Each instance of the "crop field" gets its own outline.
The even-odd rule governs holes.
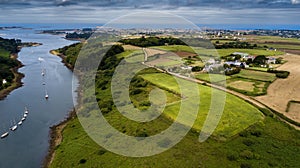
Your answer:
[[[226,93],[226,103],[224,111],[223,116],[214,134],[214,135],[219,136],[230,137],[238,133],[253,124],[263,119],[261,112],[251,105],[236,97]],[[205,86],[199,85],[200,103],[200,108],[197,119],[194,126],[195,129],[200,130],[206,118],[211,102],[211,97],[212,89]],[[163,88],[167,88],[177,93],[180,93],[180,90],[176,81],[172,76],[160,73],[150,74],[141,75],[144,79],[157,86]],[[167,106],[164,114],[168,117],[175,119],[180,108],[180,103]],[[191,101],[193,104],[193,97],[188,97],[186,101]],[[190,82],[181,80],[185,84],[183,85],[188,86]],[[220,94],[221,91],[216,91],[215,94]],[[189,91],[194,92],[193,89]],[[189,93],[192,95],[194,93]],[[182,79],[178,79],[176,80],[180,80]]]
[[[268,87],[270,83],[268,82],[259,81],[255,80],[240,78],[232,78],[228,80],[227,81],[226,86],[230,89],[231,89],[249,96],[258,96],[263,95],[267,93],[267,87]]]
[[[272,82],[276,79],[276,75],[272,73],[258,71],[246,70],[241,70],[241,72],[237,74],[233,75],[233,77],[238,77],[243,78],[256,80],[268,82]]]
[[[215,74],[201,73],[197,73],[196,75],[195,73],[195,78],[197,78],[197,79],[212,83],[216,83],[221,82],[227,80],[231,78],[230,76],[227,76],[219,74]]]
[[[201,57],[220,57],[229,55],[235,52],[240,52],[247,53],[251,55],[258,55],[273,56],[282,55],[285,53],[281,51],[270,51],[263,49],[207,49],[196,47],[192,47],[180,45],[174,45],[172,46],[166,46],[150,47],[153,48],[175,52],[182,51],[187,52],[196,53]]]
[[[226,56],[231,54],[235,52],[238,52],[247,53],[251,55],[257,55],[274,56],[281,55],[285,54],[281,51],[273,51],[262,49],[219,49],[217,50],[220,56]]]

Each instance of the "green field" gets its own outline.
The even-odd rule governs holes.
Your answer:
[[[220,56],[220,57],[229,55],[235,52],[238,52],[247,53],[251,55],[261,55],[270,56],[283,55],[284,53],[280,51],[268,51],[264,49],[205,49],[197,47],[192,47],[179,45],[175,45],[173,46],[168,46],[150,47],[152,48],[170,51],[176,52],[178,51],[182,51],[195,53],[195,51],[198,55],[206,57],[207,56]]]
[[[258,71],[248,70],[240,70],[242,71],[238,74],[233,75],[233,77],[238,77],[243,78],[256,80],[268,82],[272,82],[276,79],[276,75],[272,73]]]
[[[236,97],[226,93],[226,102],[225,107],[222,118],[216,130],[213,135],[218,136],[222,136],[227,138],[232,136],[236,134],[245,129],[251,125],[263,119],[262,114],[257,109],[240,99]],[[211,97],[212,89],[206,86],[199,85],[200,105],[200,111],[198,112],[198,116],[193,128],[197,130],[201,130],[203,124],[206,118],[211,102]],[[148,74],[142,75],[143,78],[153,84],[161,88],[167,88],[176,93],[180,93],[180,90],[176,81],[172,76],[160,73],[156,73],[154,74]],[[178,114],[180,107],[180,103],[167,106],[164,114],[174,120],[175,120]],[[191,82],[185,81],[181,79],[176,79],[182,81],[184,86],[189,86]],[[188,97],[186,101],[191,101],[191,107],[194,102],[194,97]],[[214,93],[218,95],[221,91],[214,90]],[[191,89],[189,94],[192,95],[195,91]]]
[[[270,82],[267,82],[250,79],[234,77],[228,80],[227,79],[226,87],[230,89],[241,93],[250,96],[258,96],[267,94],[267,89],[270,84]]]
[[[172,76],[160,72],[151,68],[144,70],[138,74],[131,81],[129,89],[130,94],[130,98],[135,107],[139,109],[147,108],[148,96],[151,91],[157,87],[163,90],[167,98],[167,104],[162,114],[157,118],[149,122],[137,122],[123,116],[124,111],[119,112],[113,104],[112,100],[111,85],[111,73],[115,67],[102,70],[97,73],[96,88],[89,88],[90,94],[96,94],[99,106],[107,122],[113,127],[124,134],[131,136],[141,136],[146,137],[158,134],[165,130],[172,124],[178,113],[180,105],[179,99],[183,99],[184,103],[191,106],[198,103],[195,97],[199,92],[200,96],[200,106],[193,128],[179,143],[170,149],[162,153],[152,156],[140,158],[129,157],[118,155],[107,150],[100,146],[88,136],[82,127],[77,117],[72,118],[67,124],[62,133],[63,136],[61,144],[56,147],[54,160],[50,166],[51,168],[80,167],[102,167],[109,168],[122,167],[126,168],[131,167],[167,168],[200,167],[231,167],[235,168],[286,167],[298,167],[300,160],[300,132],[296,130],[280,120],[267,109],[258,109],[241,99],[229,94],[226,94],[225,106],[224,111],[218,126],[211,137],[206,141],[202,143],[199,142],[199,131],[203,127],[203,123],[207,116],[211,103],[211,91],[218,97],[224,92],[202,85],[200,85],[181,79],[177,79],[184,87],[180,90],[176,81]],[[88,111],[92,119],[97,120],[98,112]],[[89,96],[86,95],[81,98],[83,102],[89,102]],[[180,119],[180,123],[185,124],[190,118]],[[199,91],[198,93],[191,89],[195,84]],[[238,79],[238,77],[229,77],[229,80]],[[89,108],[89,104],[84,104],[83,108]],[[121,75],[121,78],[127,79],[125,75]],[[125,105],[129,102],[118,102]],[[190,114],[189,109],[184,114]],[[251,80],[249,79],[240,78],[244,80]],[[184,92],[184,96],[179,94]]]
[[[201,73],[197,73],[199,74],[195,74],[195,78],[197,78],[197,79],[212,83],[216,83],[221,82],[225,80],[227,80],[231,78],[231,76],[227,76],[219,74],[215,74]]]
[[[264,49],[219,49],[217,50],[220,56],[226,56],[231,54],[235,52],[238,52],[247,53],[251,55],[261,55],[270,56],[283,55],[284,53],[280,51],[268,51]]]

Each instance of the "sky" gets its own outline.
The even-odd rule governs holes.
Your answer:
[[[300,0],[0,0],[0,23],[106,23],[112,20],[134,12],[165,12],[184,17],[196,24],[253,24],[257,25],[264,24],[296,24],[300,25]]]

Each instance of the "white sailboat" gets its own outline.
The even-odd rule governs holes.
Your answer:
[[[1,135],[1,139],[6,138],[9,134],[9,132],[6,132]]]
[[[29,112],[27,108],[28,107],[25,107],[24,114],[28,114]]]
[[[26,114],[24,114],[23,117],[25,118],[29,115]]]
[[[47,89],[45,92],[45,99],[48,99],[49,97],[49,96],[47,92]]]
[[[13,131],[17,130],[18,126],[15,122],[14,120],[14,124],[10,129]]]
[[[18,125],[22,125],[23,121],[22,120],[18,122]]]
[[[17,130],[18,126],[16,125],[15,125],[11,127],[12,132],[13,131]]]
[[[45,76],[45,69],[43,69],[41,75],[44,76]]]

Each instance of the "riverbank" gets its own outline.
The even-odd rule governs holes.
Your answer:
[[[63,140],[63,136],[62,134],[64,129],[67,125],[70,120],[75,118],[76,116],[76,111],[74,108],[69,114],[66,119],[61,122],[58,124],[51,127],[50,126],[50,131],[49,135],[50,137],[49,144],[48,153],[44,160],[42,167],[47,168],[49,167],[54,159],[55,155],[55,150],[60,144]],[[73,67],[72,65],[65,62],[65,56],[55,50],[52,50],[49,52],[53,55],[60,57],[65,66],[73,72]],[[80,92],[76,92],[78,93],[77,102],[81,101],[80,100],[81,95]]]
[[[65,58],[66,56],[60,53],[55,50],[51,50],[50,53],[53,55],[59,56],[62,60],[61,62],[65,64],[64,65],[72,71],[73,71],[73,66],[65,61]]]
[[[18,73],[18,69],[24,66],[18,59],[17,61],[18,56],[18,54],[11,54],[11,58],[15,59],[16,60],[18,64],[17,66],[11,69],[12,73],[14,74],[14,78],[13,81],[10,86],[2,90],[0,90],[0,100],[2,100],[8,96],[12,91],[22,86],[23,85],[22,80],[22,79],[25,75],[19,72]]]
[[[73,109],[65,120],[58,124],[51,127],[50,128],[50,133],[49,148],[48,153],[43,163],[43,167],[47,168],[48,167],[50,166],[55,156],[55,150],[58,145],[62,142],[63,138],[63,137],[62,133],[68,122],[70,120],[76,117],[76,113],[75,109]]]

